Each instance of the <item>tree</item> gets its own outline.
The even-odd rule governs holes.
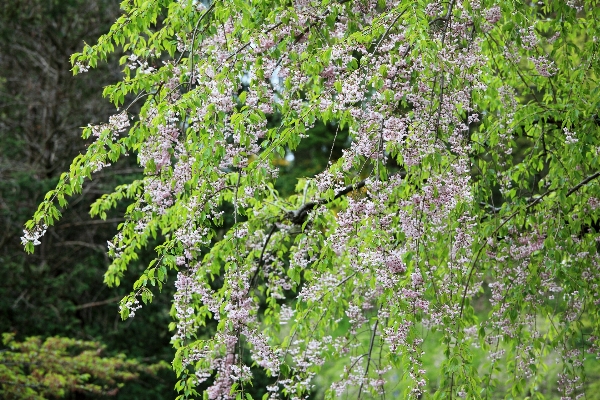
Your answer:
[[[156,375],[157,371],[168,366],[165,362],[145,366],[134,360],[127,360],[123,354],[116,357],[100,357],[104,348],[98,342],[83,341],[59,337],[49,338],[42,342],[38,337],[32,337],[20,343],[15,341],[13,334],[3,334],[3,344],[8,347],[0,352],[0,394],[6,399],[39,399],[63,397],[70,392],[78,392],[113,396],[117,394],[123,382],[137,379],[140,373]]]
[[[119,47],[123,49],[124,78],[103,91],[119,109],[105,124],[85,127],[82,136],[93,139],[85,154],[78,155],[28,223],[22,241],[29,253],[60,215],[70,196],[81,191],[85,180],[126,154],[135,153],[145,177],[119,186],[93,204],[90,213],[101,218],[121,201],[129,201],[124,223],[108,247],[113,260],[104,278],[108,285],[119,285],[133,259],[154,238],[161,238],[153,260],[121,303],[122,318],[133,317],[175,271],[173,341],[181,397],[231,398],[248,394],[253,374],[261,368],[271,377],[267,397],[305,398],[329,365],[345,364],[341,376],[327,384],[327,396],[457,397],[490,398],[498,391],[516,397],[554,395],[579,399],[589,385],[585,371],[595,366],[590,354],[598,353],[600,284],[598,219],[600,204],[600,131],[598,127],[598,45],[600,13],[598,2],[384,1],[235,1],[204,3],[199,1],[123,1],[124,13],[105,36],[71,57],[75,74],[95,68]],[[347,128],[352,143],[320,173],[299,180],[294,194],[286,198],[276,192],[277,164],[309,136],[316,123],[334,124],[340,132]],[[437,345],[440,367],[431,375],[423,364],[432,342]],[[548,356],[556,361],[557,387],[547,385]],[[230,217],[232,227],[221,235],[219,228]],[[131,106],[143,103],[138,114]]]

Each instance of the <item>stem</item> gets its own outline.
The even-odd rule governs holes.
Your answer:
[[[367,377],[370,365],[372,354],[373,347],[378,325],[379,320],[377,319],[374,326],[370,341],[367,362],[365,369],[364,377],[359,388],[358,396],[357,399],[360,399],[362,390],[363,388],[364,382]]]

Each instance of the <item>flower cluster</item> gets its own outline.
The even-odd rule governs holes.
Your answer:
[[[39,239],[44,236],[48,228],[48,225],[36,225],[33,229],[29,230],[23,230],[23,235],[20,239],[22,244],[25,245],[32,242],[34,246],[40,245],[41,243]]]

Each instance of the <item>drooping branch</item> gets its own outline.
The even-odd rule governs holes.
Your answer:
[[[479,258],[486,246],[485,245],[480,248],[472,262],[463,293],[460,310],[460,317],[462,318],[465,302],[470,280],[474,271],[476,262]],[[599,171],[589,176],[573,187],[567,192],[566,197],[568,197],[585,185],[600,176],[600,171]],[[518,209],[503,220],[501,224],[494,230],[490,236],[491,237],[495,236],[502,227],[522,210]],[[557,189],[549,190],[538,197],[525,206],[525,211],[537,204],[549,194],[556,191]]]

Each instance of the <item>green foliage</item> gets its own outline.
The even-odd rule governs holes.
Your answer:
[[[160,369],[169,368],[166,362],[144,365],[135,360],[127,359],[122,354],[114,357],[101,357],[104,347],[98,343],[58,337],[49,338],[43,341],[37,337],[31,337],[22,342],[14,341],[14,334],[4,333],[3,338],[4,349],[0,350],[0,395],[5,399],[38,399],[61,398],[75,392],[103,395],[116,395],[125,382],[137,379],[141,373],[155,375]]]

